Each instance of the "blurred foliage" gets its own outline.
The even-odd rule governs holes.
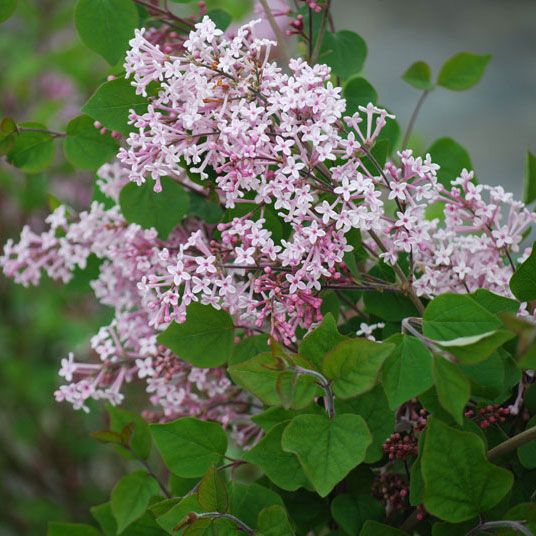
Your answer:
[[[87,276],[78,278],[66,287],[47,281],[30,291],[0,278],[0,536],[45,534],[47,519],[87,519],[90,506],[102,500],[122,470],[113,454],[88,438],[89,431],[102,426],[102,415],[98,409],[87,416],[55,402],[53,394],[59,383],[57,373],[60,359],[71,349],[87,353],[89,337],[106,318],[109,312],[97,309],[95,303],[86,298],[89,289]],[[74,4],[71,0],[20,0],[14,16],[0,26],[0,116],[11,116],[18,122],[30,119],[45,123],[48,128],[64,130],[67,123],[79,113],[80,107],[104,76],[106,67],[103,61],[81,44],[75,34],[72,21]],[[24,175],[2,161],[0,165],[0,243],[17,236],[22,225],[30,224],[37,229],[56,198],[78,209],[84,207],[91,197],[93,176],[89,173],[74,173],[56,143],[54,165],[44,173]]]

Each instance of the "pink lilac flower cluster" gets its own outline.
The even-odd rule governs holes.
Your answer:
[[[150,38],[155,32],[136,31],[124,68],[138,94],[147,96],[149,83],[159,85],[144,114],[130,113],[134,129],[115,162],[100,169],[98,187],[117,204],[119,191],[129,180],[139,184],[152,179],[156,193],[161,191],[160,177],[168,176],[197,191],[204,189],[186,176],[185,168],[216,192],[223,207],[231,210],[247,204],[246,212],[214,226],[189,217],[162,242],[153,230],[126,223],[117,206],[107,210],[97,202],[75,219],[62,206],[49,217],[50,230],[39,236],[24,228],[20,243],[7,242],[1,262],[7,275],[22,284],[37,284],[41,273],[66,282],[76,266],[84,267],[90,253],[103,260],[93,288],[99,301],[116,309],[116,319],[91,341],[100,362],[94,365],[63,361],[61,374],[70,383],[60,388],[56,396],[84,409],[87,398],[105,398],[116,404],[121,401],[121,386],[135,378],[145,381],[152,401],[167,418],[183,414],[208,414],[225,422],[240,422],[239,415],[248,411],[248,400],[234,388],[220,369],[207,371],[193,368],[156,343],[156,335],[173,321],[185,322],[189,303],[198,302],[227,310],[247,333],[260,329],[289,347],[294,344],[299,327],[308,331],[321,320],[322,289],[352,287],[362,282],[349,272],[344,258],[354,250],[348,232],[359,230],[370,257],[364,272],[380,259],[396,267],[403,257],[410,259],[410,282],[418,296],[431,297],[446,291],[467,292],[483,287],[508,297],[511,254],[518,251],[523,235],[536,217],[501,189],[478,185],[466,170],[447,189],[437,179],[438,168],[427,154],[423,159],[404,149],[382,167],[370,152],[392,115],[371,104],[345,116],[346,103],[325,65],[311,66],[299,59],[291,60],[287,72],[268,60],[273,42],[254,37],[255,22],[238,29],[235,36],[226,38],[206,16],[187,37],[182,55],[174,56]],[[287,232],[283,238],[275,236],[270,221],[276,213]],[[358,334],[370,337],[381,325],[362,325]],[[442,218],[429,218],[430,210],[441,208]]]

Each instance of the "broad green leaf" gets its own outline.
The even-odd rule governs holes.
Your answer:
[[[367,54],[367,47],[365,42],[359,35],[354,32],[346,30],[342,30],[335,33],[327,32],[324,37],[319,58],[320,63],[328,64],[332,69],[332,72],[343,79],[346,79],[362,70]]]
[[[530,256],[519,266],[518,266],[516,271],[512,276],[510,280],[510,288],[513,294],[522,302],[527,302],[536,299],[536,242],[534,242]]]
[[[461,425],[463,421],[463,411],[470,397],[470,384],[461,371],[458,366],[439,356],[434,356],[433,365],[433,376],[439,400],[444,409]]]
[[[494,352],[491,356],[484,361],[473,365],[459,365],[460,370],[471,383],[471,391],[473,395],[480,396],[492,399],[498,396],[505,391],[505,359],[501,356],[499,352]]]
[[[123,78],[119,78],[114,80],[108,81],[102,84],[84,105],[81,111],[100,123],[108,129],[118,131],[127,136],[133,129],[128,123],[131,109],[139,114],[143,113],[147,107],[147,99],[140,95],[137,96],[134,88],[129,81]]]
[[[180,477],[172,473],[170,473],[168,481],[168,486],[171,492],[174,497],[187,495],[194,487],[198,482],[198,478],[188,478]]]
[[[72,120],[68,125],[66,131],[66,136],[63,142],[63,149],[66,158],[73,166],[84,169],[96,169],[115,155],[118,149],[118,142],[108,134],[102,135],[99,130],[95,128],[93,119],[86,115],[82,115]]]
[[[166,239],[171,231],[178,225],[187,214],[189,203],[189,196],[182,186],[172,179],[167,177],[160,178],[162,188],[162,192],[155,192],[152,183],[148,181],[139,186],[133,182],[129,182],[121,189],[119,200],[122,214],[129,223],[136,223],[145,228],[156,228],[161,239]]]
[[[367,520],[358,536],[407,536],[406,533],[391,526],[383,524],[373,520]]]
[[[419,315],[413,303],[410,299],[400,293],[380,292],[373,291],[365,293],[364,298],[365,307],[367,312],[389,322],[399,322],[405,318]]]
[[[451,187],[451,182],[460,176],[463,169],[471,170],[473,168],[469,154],[461,145],[451,138],[447,137],[437,139],[425,152],[430,153],[433,162],[439,165],[440,168],[437,174],[439,182],[449,190]]]
[[[110,416],[110,429],[114,432],[119,433],[131,422],[134,426],[129,442],[130,447],[136,456],[142,459],[147,459],[151,449],[151,436],[149,426],[147,423],[139,414],[125,410],[116,406],[108,405],[107,410]],[[128,457],[132,456],[127,451]],[[121,450],[120,446],[117,450]]]
[[[253,394],[267,405],[278,406],[282,405],[298,409],[305,407],[310,403],[319,390],[310,376],[300,375],[283,369],[284,365],[270,353],[262,353],[249,360],[232,365],[228,368],[228,372],[234,382]]]
[[[243,459],[259,466],[270,480],[278,487],[286,490],[293,491],[299,488],[307,485],[307,479],[299,462],[295,455],[284,451],[282,447],[282,439],[283,433],[288,423],[282,422],[270,428],[270,430],[257,445],[243,455]]]
[[[219,518],[215,519],[200,519],[187,526],[184,531],[184,536],[242,536],[243,532],[238,529],[235,523],[225,518]]]
[[[513,483],[513,476],[509,471],[494,465],[487,460],[484,443],[476,434],[453,429],[435,418],[431,418],[428,423],[421,464],[422,473],[424,481],[424,505],[427,511],[443,520],[455,523],[466,521],[492,508],[508,493]]]
[[[434,341],[447,343],[458,338],[491,333],[502,327],[500,320],[470,297],[466,295],[461,295],[448,293],[439,296],[431,301],[426,308],[423,318],[423,334]]]
[[[177,532],[173,529],[191,512],[202,512],[203,509],[199,503],[197,494],[186,495],[178,504],[177,504],[163,514],[158,516],[156,520],[159,526],[163,528],[168,534],[179,536],[185,532],[182,530]]]
[[[201,506],[207,511],[220,512],[224,513],[227,512],[229,505],[229,499],[226,485],[215,466],[212,466],[199,483],[198,492],[198,500]]]
[[[2,0],[0,3],[0,23],[2,23],[9,19],[14,13],[17,6],[17,0]]]
[[[352,414],[342,414],[330,419],[326,416],[312,415],[301,415],[293,419],[287,426],[283,433],[282,444],[284,450],[297,455],[306,475],[320,496],[324,497],[355,467],[363,461],[368,447],[372,441],[372,437],[364,420],[360,416]]]
[[[382,364],[395,347],[389,343],[377,343],[364,339],[352,339],[338,344],[335,348],[325,355],[323,362],[323,371],[326,377],[333,381],[333,391],[339,398],[350,398],[366,392],[374,387]]]
[[[292,536],[295,534],[291,525],[284,507],[278,505],[274,505],[263,509],[258,515],[257,524],[257,528],[260,532],[259,536]]]
[[[123,58],[129,42],[134,36],[134,30],[138,27],[139,15],[136,6],[132,0],[79,0],[75,10],[75,25],[80,38],[85,45],[105,58],[109,64],[114,65]]]
[[[423,61],[417,61],[410,66],[402,75],[402,79],[414,88],[428,91],[432,89],[434,85],[431,79],[431,70],[429,65]]]
[[[234,346],[233,352],[229,360],[229,365],[237,364],[250,359],[261,353],[265,352],[269,350],[269,337],[265,334],[260,334],[258,335],[246,337]]]
[[[373,441],[367,450],[365,458],[365,463],[373,463],[380,460],[383,456],[383,444],[394,430],[395,426],[395,414],[389,407],[387,399],[383,389],[381,385],[377,385],[372,390],[357,397],[346,400],[336,399],[335,406],[338,413],[354,413],[361,416],[365,421],[373,437]]]
[[[536,156],[529,151],[528,150],[526,159],[524,179],[524,192],[523,201],[527,204],[533,202],[536,198]]]
[[[46,130],[45,126],[39,123],[24,123],[20,125],[22,128],[35,129],[37,131],[22,130],[13,139],[13,143],[7,155],[7,159],[9,163],[27,173],[32,174],[41,172],[51,164],[54,157],[55,150],[53,137],[46,132],[40,132],[40,130]]]
[[[424,486],[421,467],[422,454],[426,435],[426,427],[418,438],[418,455],[411,467],[410,474],[410,484],[409,503],[413,506],[417,506],[423,502]]]
[[[391,409],[396,409],[403,403],[421,394],[433,385],[432,368],[432,354],[423,343],[413,336],[402,335],[399,343],[385,362],[382,371],[382,383]]]
[[[298,412],[294,410],[287,409],[282,407],[271,407],[263,411],[252,416],[251,420],[266,432],[270,431],[275,425],[292,420],[293,417],[297,416]],[[316,405],[312,403],[311,408],[315,407]]]
[[[521,446],[517,449],[517,453],[519,460],[524,467],[529,470],[536,469],[536,439]],[[536,416],[533,416],[529,421],[526,426],[527,430],[532,427],[536,426]]]
[[[219,424],[200,420],[188,416],[168,423],[151,425],[151,432],[157,448],[169,470],[178,476],[190,478],[203,476],[210,467],[220,463],[227,449],[227,436]]]
[[[352,115],[358,111],[359,106],[365,106],[370,103],[376,103],[378,99],[377,93],[373,86],[365,79],[360,76],[353,76],[343,85],[343,95],[346,101],[346,115]]]
[[[335,320],[332,314],[328,313],[317,327],[304,337],[299,347],[299,353],[313,363],[319,369],[321,369],[324,355],[340,343],[349,339],[339,333],[337,327]]]
[[[283,506],[283,502],[280,496],[273,490],[256,483],[246,485],[238,482],[233,482],[230,487],[230,513],[234,515],[245,523],[251,527],[255,526],[257,521],[257,517],[263,509],[276,505]]]
[[[113,515],[111,508],[110,502],[105,503],[101,504],[90,508],[90,512],[93,517],[98,523],[105,536],[117,536],[117,524]]]
[[[518,301],[495,294],[486,289],[479,289],[470,295],[472,299],[493,314],[497,314],[505,312],[510,313],[517,313],[519,306]]]
[[[203,196],[193,192],[188,192],[190,200],[188,212],[189,216],[195,216],[210,224],[218,223],[222,219],[223,212],[219,205],[211,199],[203,197]]]
[[[479,82],[491,57],[490,55],[479,55],[467,52],[461,52],[447,60],[441,69],[438,78],[438,85],[450,90],[458,91],[462,91],[470,88]]]
[[[204,305],[193,301],[187,308],[187,320],[181,324],[173,323],[162,333],[158,337],[158,342],[169,348],[181,358],[197,367],[210,368],[222,365],[230,358],[233,350],[233,333],[234,327],[232,318],[226,311],[214,309],[211,305]]]
[[[101,536],[101,533],[96,528],[89,525],[70,523],[48,522],[47,536]]]
[[[144,471],[136,471],[125,476],[116,484],[111,494],[111,509],[117,524],[117,530],[119,534],[128,526],[143,515],[147,509],[151,498],[159,494],[159,488],[158,484],[154,478]]]
[[[384,510],[380,503],[376,499],[369,495],[365,495],[353,496],[346,493],[342,493],[334,498],[330,506],[333,518],[342,529],[350,536],[357,535],[367,520],[381,520],[384,516]]]

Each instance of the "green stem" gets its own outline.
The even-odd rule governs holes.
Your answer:
[[[427,96],[431,90],[424,90],[419,99],[409,121],[407,128],[405,132],[401,146],[403,150],[407,148],[408,141],[415,124],[417,118],[421,108]]]
[[[255,531],[245,523],[235,516],[231,514],[226,513],[214,512],[207,512],[205,513],[196,513],[195,516],[198,519],[215,519],[222,518],[227,519],[231,521],[236,525],[238,529],[245,533],[249,535],[254,535]]]
[[[534,426],[510,438],[488,451],[488,460],[493,461],[499,459],[506,454],[531,441],[536,440],[536,426]]]

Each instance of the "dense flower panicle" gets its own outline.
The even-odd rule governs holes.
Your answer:
[[[76,219],[61,206],[47,219],[51,229],[38,236],[25,227],[19,243],[7,242],[1,262],[6,275],[25,285],[38,283],[42,271],[57,280],[68,281],[75,267],[84,267],[90,254],[102,259],[99,278],[91,284],[99,301],[116,309],[115,320],[92,339],[92,347],[100,361],[94,364],[75,363],[73,356],[63,360],[60,374],[70,383],[61,387],[55,396],[83,409],[88,398],[121,402],[121,386],[135,379],[145,382],[151,401],[166,419],[187,414],[208,416],[224,422],[242,423],[239,416],[248,412],[249,400],[230,383],[222,370],[195,369],[156,342],[156,335],[173,321],[184,322],[190,302],[198,302],[227,310],[246,331],[263,330],[287,346],[294,345],[298,328],[308,330],[321,320],[321,290],[358,284],[345,261],[354,248],[349,231],[360,231],[365,249],[372,255],[366,269],[379,259],[395,266],[403,257],[410,259],[413,287],[420,296],[431,297],[447,291],[469,292],[481,287],[509,297],[510,255],[519,251],[524,233],[536,217],[501,188],[478,185],[466,169],[447,189],[437,178],[438,165],[405,149],[382,167],[370,152],[392,115],[371,104],[345,117],[346,103],[339,88],[332,86],[330,68],[293,59],[288,74],[268,60],[272,42],[254,37],[255,21],[237,30],[235,37],[226,38],[207,16],[180,46],[169,48],[156,32],[137,31],[124,66],[138,94],[152,95],[146,113],[129,115],[134,131],[119,152],[118,162],[101,167],[97,185],[117,205],[121,188],[129,181],[141,184],[151,179],[157,192],[161,190],[160,177],[168,176],[199,192],[200,186],[186,177],[185,168],[212,186],[224,208],[235,209],[247,203],[248,212],[213,226],[190,216],[162,242],[154,230],[127,223],[116,206],[108,210],[96,202]],[[373,332],[384,326],[362,324],[357,334],[373,339]],[[282,233],[276,233],[270,221],[278,214]],[[241,424],[235,431],[246,439],[251,430]]]

